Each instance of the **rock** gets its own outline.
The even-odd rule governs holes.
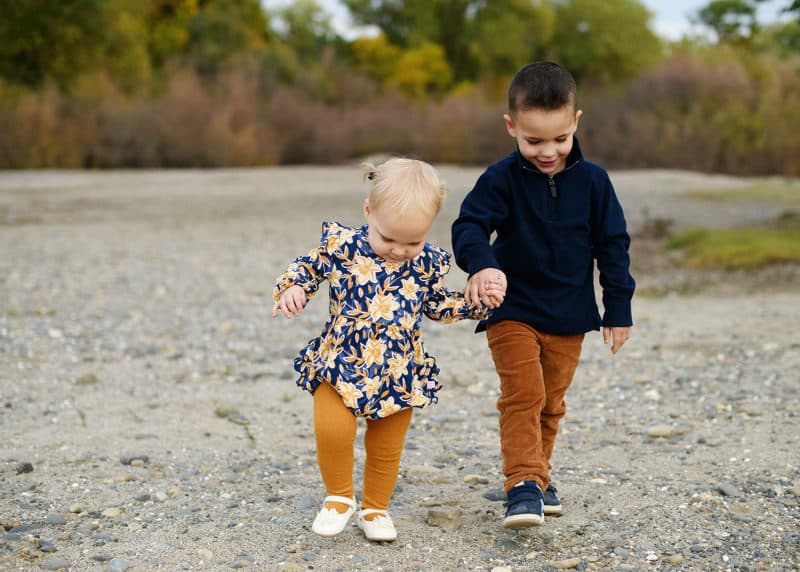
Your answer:
[[[557,569],[574,569],[578,567],[581,562],[581,558],[572,558],[558,561],[549,561],[548,564],[550,566]]]
[[[675,555],[671,555],[667,558],[667,562],[671,565],[678,565],[682,563],[683,559],[682,555],[677,554]]]
[[[40,565],[42,569],[51,571],[64,570],[69,569],[71,565],[70,561],[62,558],[52,557],[43,560]]]
[[[19,462],[15,467],[16,474],[24,474],[33,472],[34,468],[31,462]]]
[[[738,492],[737,488],[730,484],[723,482],[721,482],[716,485],[716,488],[722,495],[732,497],[738,496]]]
[[[74,514],[78,514],[83,513],[85,509],[84,509],[83,505],[82,505],[78,503],[73,503],[75,504],[70,505],[69,509],[68,509],[70,513]]]
[[[78,386],[89,386],[98,384],[98,379],[96,375],[92,373],[86,374],[75,379],[74,384]]]
[[[488,489],[483,495],[483,497],[491,501],[503,501],[507,500],[507,495],[503,489]]]
[[[250,556],[244,555],[237,555],[234,560],[231,566],[232,568],[237,569],[245,568],[253,565],[255,561]]]
[[[657,425],[649,428],[648,431],[648,435],[653,438],[667,438],[680,435],[684,432],[677,427],[672,426],[668,425]]]
[[[48,513],[45,518],[45,523],[52,525],[61,525],[66,524],[66,518],[62,514],[56,513]]]
[[[450,532],[457,529],[462,525],[462,512],[458,509],[430,509],[428,512],[427,523],[432,526],[436,526]]]
[[[143,464],[149,462],[149,456],[145,454],[137,455],[125,456],[120,458],[120,463],[124,465],[132,465],[135,461],[139,461]]]
[[[127,560],[118,558],[114,558],[109,562],[108,567],[109,572],[124,572],[130,568],[131,566]]]
[[[210,564],[210,563],[214,556],[212,551],[208,549],[204,548],[200,548],[197,553],[199,558],[206,564]]]
[[[489,479],[480,475],[472,474],[464,476],[463,480],[466,484],[467,483],[489,484]]]
[[[309,509],[317,507],[318,503],[317,499],[307,495],[304,495],[299,498],[297,503],[295,507],[296,510],[301,511],[309,510]]]

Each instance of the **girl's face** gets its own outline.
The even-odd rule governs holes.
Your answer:
[[[504,116],[509,134],[516,139],[521,154],[544,174],[552,176],[566,168],[566,159],[573,147],[573,136],[576,131],[582,111],[575,111],[571,104],[557,110],[526,109],[517,111],[513,116],[507,114]]]
[[[391,263],[401,263],[414,258],[422,252],[434,218],[422,213],[405,213],[401,215],[397,215],[388,207],[382,205],[377,208],[371,208],[366,200],[364,210],[368,225],[368,241],[370,246],[377,255]]]

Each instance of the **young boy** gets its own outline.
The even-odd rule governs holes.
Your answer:
[[[566,412],[564,397],[577,367],[585,331],[603,329],[603,338],[614,355],[629,338],[632,324],[631,299],[636,285],[629,271],[629,238],[623,213],[606,170],[583,159],[575,134],[582,111],[577,108],[575,81],[569,72],[555,63],[539,62],[520,68],[510,84],[505,124],[518,149],[486,169],[461,205],[460,215],[452,227],[452,240],[457,263],[469,276],[466,301],[494,304],[487,292],[488,281],[502,271],[507,279],[506,301],[476,331],[485,331],[500,381],[500,396],[497,402],[507,501],[503,527],[512,528],[544,524],[544,514],[561,514],[561,505],[549,478],[550,462],[559,422]],[[594,260],[598,262],[605,314],[601,321],[594,293]]]

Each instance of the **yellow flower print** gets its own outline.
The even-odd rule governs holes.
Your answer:
[[[374,364],[378,364],[380,365],[384,363],[384,355],[386,351],[386,347],[383,342],[374,338],[370,338],[363,347],[363,357],[364,363],[368,368]]]
[[[334,268],[330,273],[328,277],[329,282],[331,286],[337,288],[341,286],[340,281],[342,274],[340,271]]]
[[[399,322],[402,327],[406,329],[410,330],[414,328],[416,322],[416,318],[415,314],[411,313],[406,313],[400,318]]]
[[[380,418],[387,417],[401,410],[400,406],[396,404],[393,397],[388,397],[387,399],[381,402],[381,406],[377,413]]]
[[[380,378],[376,376],[372,377],[364,376],[361,381],[363,392],[370,398],[378,394],[381,388],[381,383]]]
[[[350,265],[351,271],[356,278],[358,284],[363,285],[376,282],[377,278],[377,274],[380,270],[379,265],[373,260],[360,254],[356,254],[353,261]]]
[[[404,355],[393,354],[391,358],[388,359],[388,366],[387,373],[395,380],[399,379],[406,373],[409,359]]]
[[[418,284],[411,278],[402,280],[402,286],[399,291],[404,298],[408,300],[417,300],[417,293],[420,288]]]
[[[346,229],[343,227],[336,225],[331,225],[331,231],[327,238],[325,248],[327,252],[335,252],[341,245],[349,243],[352,241],[355,234],[355,229]]]
[[[337,383],[336,388],[337,391],[341,397],[344,404],[350,408],[356,408],[358,404],[358,399],[362,397],[363,393],[354,385],[349,383]]]
[[[385,295],[378,294],[373,297],[369,304],[369,313],[371,318],[376,321],[382,319],[389,320],[393,320],[394,311],[400,308],[400,304],[395,300],[393,296],[387,294]]]
[[[420,407],[426,405],[430,400],[416,387],[413,393],[411,399],[408,400],[408,405],[414,407]]]

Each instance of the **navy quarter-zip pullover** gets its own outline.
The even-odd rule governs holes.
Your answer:
[[[541,331],[557,335],[575,335],[606,326],[632,326],[631,301],[636,284],[629,271],[630,263],[628,249],[630,242],[623,211],[606,170],[595,164],[584,160],[576,137],[564,170],[551,177],[542,173],[517,151],[487,168],[462,203],[459,216],[452,226],[452,241],[457,265],[471,276],[482,269],[492,267],[501,269],[508,278],[507,294],[502,305],[494,311],[488,321],[479,323],[477,331],[485,330],[486,324],[507,320],[523,322]],[[594,260],[599,270],[604,312],[601,320],[594,292]]]

